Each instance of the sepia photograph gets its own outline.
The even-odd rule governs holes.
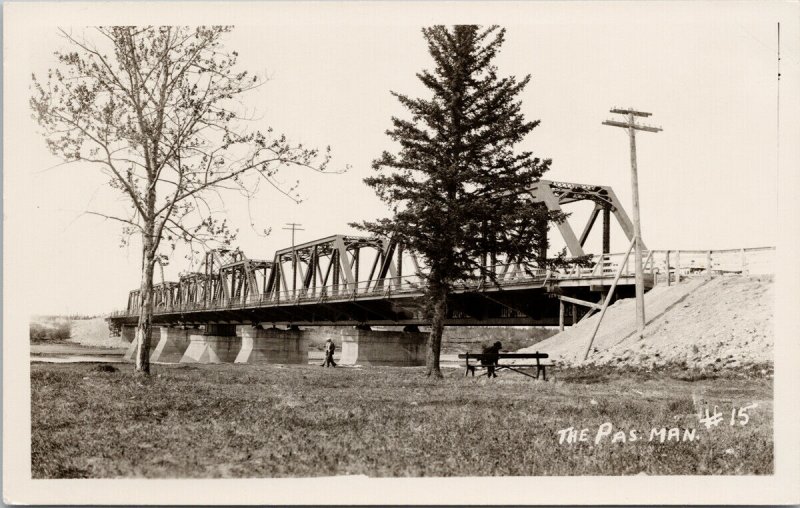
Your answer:
[[[257,2],[229,3],[158,2],[4,3],[3,236],[4,498],[7,503],[86,504],[718,504],[800,503],[796,393],[798,379],[797,282],[800,103],[800,5],[796,2],[376,2]]]

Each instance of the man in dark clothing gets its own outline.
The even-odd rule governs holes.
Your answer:
[[[333,339],[328,338],[324,346],[325,359],[322,366],[327,367],[330,365],[332,367],[336,367],[336,363],[334,361],[333,357],[335,350],[335,345],[332,340]]]
[[[501,343],[498,341],[493,345],[486,348],[482,351],[483,357],[480,363],[487,368],[487,377],[489,378],[496,377],[495,368],[499,360],[499,354],[502,347]]]

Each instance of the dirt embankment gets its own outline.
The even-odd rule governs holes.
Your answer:
[[[71,337],[68,342],[76,343],[84,346],[88,346],[110,348],[126,348],[130,345],[120,337],[111,337],[108,324],[103,317],[83,320],[74,320],[71,324]]]
[[[634,299],[619,300],[608,309],[594,342],[588,363],[639,366],[679,365],[694,368],[718,368],[750,365],[771,364],[773,360],[774,332],[773,326],[774,306],[774,282],[771,276],[752,277],[727,275],[708,280],[700,278],[689,280],[672,287],[660,286],[647,293],[645,299],[647,325],[643,339],[639,339],[636,332]],[[598,316],[596,315],[561,333],[536,345],[535,349],[549,353],[555,361],[568,365],[581,363]]]

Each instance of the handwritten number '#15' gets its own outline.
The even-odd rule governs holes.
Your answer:
[[[754,408],[754,404],[749,406],[743,407],[738,409],[738,417],[741,421],[739,422],[740,426],[745,426],[749,421],[749,416],[747,413],[748,410]],[[734,426],[735,424],[737,412],[736,408],[733,408],[731,414],[730,426]]]

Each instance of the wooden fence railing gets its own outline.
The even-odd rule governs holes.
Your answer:
[[[753,248],[710,250],[652,250],[643,252],[645,273],[653,275],[656,284],[678,282],[683,278],[696,275],[710,276],[716,273],[738,273],[748,275],[775,274],[775,247],[759,247]],[[595,266],[595,271],[601,271],[605,274],[616,272],[624,256],[623,252],[603,255],[598,257],[598,262]],[[630,261],[623,271],[630,272],[634,269]]]

